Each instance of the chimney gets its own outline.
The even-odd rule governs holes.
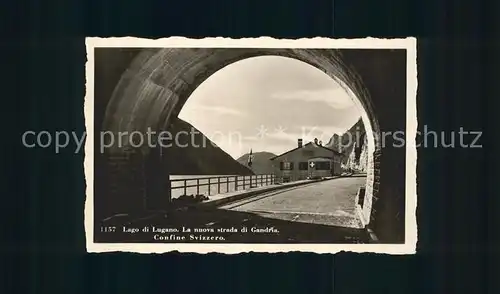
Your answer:
[[[317,145],[318,145],[318,140],[316,137],[314,140],[314,144]]]
[[[303,140],[299,138],[298,141],[298,148],[301,148],[303,145]]]

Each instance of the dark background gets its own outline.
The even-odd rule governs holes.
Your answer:
[[[156,1],[55,1],[51,3],[30,0],[10,3],[1,8],[2,56],[2,125],[9,135],[1,140],[4,151],[2,193],[1,263],[6,268],[1,293],[118,293],[131,291],[141,293],[225,292],[238,293],[369,293],[494,293],[493,272],[498,253],[498,218],[495,213],[498,203],[493,185],[497,180],[495,143],[490,133],[495,125],[492,112],[498,108],[494,67],[500,43],[493,38],[499,27],[493,23],[493,5],[444,1],[335,1],[335,9],[332,1]],[[213,255],[202,256],[185,254],[143,255],[122,253],[86,254],[83,215],[85,188],[82,152],[74,154],[74,145],[57,154],[51,149],[28,149],[22,147],[21,136],[24,131],[84,131],[83,105],[85,90],[85,51],[84,36],[129,36],[145,37],[184,36],[197,38],[206,36],[295,38],[321,36],[338,37],[418,37],[418,108],[419,130],[425,125],[436,131],[483,130],[482,149],[419,149],[418,154],[418,221],[419,233],[418,254],[410,256],[340,253],[335,256],[293,253],[286,255],[247,254],[235,256]]]

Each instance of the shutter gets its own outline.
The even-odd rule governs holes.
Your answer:
[[[283,170],[284,164],[283,162],[280,162],[280,170]]]
[[[290,162],[290,170],[293,170],[294,168],[294,162]]]

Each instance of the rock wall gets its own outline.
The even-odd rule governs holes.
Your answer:
[[[359,149],[361,149],[358,160],[358,167],[359,171],[364,172],[366,172],[368,167],[368,141],[366,137],[366,135],[364,138],[362,147]]]

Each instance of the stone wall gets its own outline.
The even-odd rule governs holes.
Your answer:
[[[105,197],[96,197],[96,203],[103,207],[99,211],[99,215],[103,215],[107,217],[118,214],[125,213],[133,214],[141,212],[146,208],[145,204],[146,198],[146,178],[144,166],[145,163],[142,154],[136,150],[130,149],[122,151],[122,153],[108,154],[106,158],[106,180],[107,182],[105,195],[95,195]]]

